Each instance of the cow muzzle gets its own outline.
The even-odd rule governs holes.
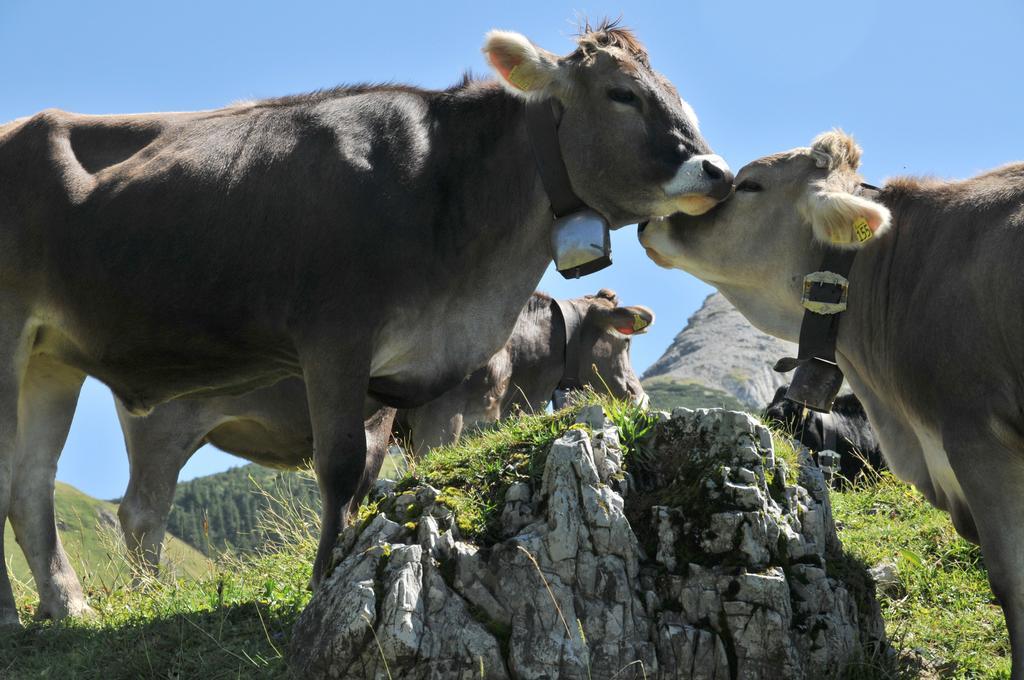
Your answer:
[[[567,279],[578,278],[600,270],[611,265],[610,225],[598,212],[588,209],[584,209],[557,219],[552,226],[551,241],[554,262],[559,273]]]
[[[700,215],[708,211],[731,194],[734,175],[725,160],[716,154],[692,156],[679,167],[675,176],[663,187],[666,194],[673,199],[675,210],[693,216]]]

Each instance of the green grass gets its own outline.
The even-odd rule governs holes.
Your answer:
[[[297,507],[286,498],[274,504],[266,520],[285,541],[268,552],[248,557],[220,556],[208,561],[196,578],[182,579],[166,574],[148,580],[141,592],[128,588],[130,569],[99,531],[98,544],[113,568],[101,578],[98,566],[88,569],[84,580],[95,618],[62,623],[28,623],[25,631],[0,635],[0,677],[5,678],[258,678],[289,677],[284,656],[293,624],[310,596],[306,588],[316,547],[311,507]],[[844,680],[926,677],[975,678],[1007,677],[1009,670],[1009,647],[1002,612],[993,600],[978,551],[955,535],[947,515],[929,506],[918,493],[885,473],[869,484],[833,495],[834,510],[846,552],[846,559],[830,564],[830,570],[863,580],[863,568],[889,559],[898,565],[904,591],[880,599],[888,635],[904,659],[899,663],[850,669]],[[574,423],[580,404],[558,413],[519,416],[494,429],[465,438],[459,445],[432,451],[402,476],[401,485],[424,481],[442,490],[442,499],[456,511],[462,534],[485,542],[496,539],[496,522],[507,485],[517,481],[539,481],[551,442]],[[630,405],[603,400],[612,420],[621,427],[628,458],[643,446],[656,417]],[[62,490],[67,517],[94,517],[97,501]],[[786,461],[791,476],[797,474],[796,451],[774,432],[776,455]],[[24,582],[17,584],[16,595],[23,614],[31,614],[34,596]],[[906,657],[915,648],[938,670],[924,670]]]
[[[731,394],[696,383],[676,381],[660,377],[644,381],[643,387],[650,399],[651,409],[670,411],[677,407],[694,408],[721,408],[740,411],[746,411],[750,409]]]
[[[920,494],[888,473],[881,473],[874,484],[832,494],[835,518],[841,527],[840,536],[847,554],[857,560],[872,566],[884,561],[895,561],[904,590],[880,599],[888,636],[899,650],[922,650],[926,661],[939,667],[939,678],[985,678],[1008,677],[1010,666],[1009,644],[1002,611],[994,601],[978,549],[957,536],[947,515],[929,505]]]
[[[106,587],[124,577],[124,564],[111,553],[118,534],[116,504],[94,498],[67,484],[57,482],[55,492],[55,511],[62,543],[78,575],[99,587]],[[196,549],[172,536],[166,541],[165,550],[167,561],[178,574],[185,577],[196,577],[208,571],[208,560]],[[4,536],[5,560],[14,578],[23,582],[31,582],[31,572],[15,539],[11,525],[7,523]]]
[[[798,481],[800,467],[797,445],[793,439],[778,430],[766,425],[771,433],[775,458],[785,463],[786,476],[785,483],[789,485],[795,485]],[[769,486],[774,484],[774,470],[770,470],[766,473]]]
[[[584,404],[600,403],[611,421],[619,428],[620,440],[627,458],[641,445],[658,420],[655,414],[629,402],[598,395],[589,390],[575,397],[569,406],[555,413],[519,414],[504,421],[500,427],[490,428],[464,437],[456,444],[433,449],[418,461],[411,463],[399,483],[400,489],[424,482],[440,490],[439,501],[455,511],[457,524],[463,536],[489,543],[499,540],[500,516],[506,491],[515,482],[539,483],[551,443],[571,427],[586,427],[573,423]]]
[[[28,623],[24,631],[0,633],[0,678],[26,678],[97,679],[112,680],[143,678],[290,678],[284,656],[294,622],[309,599],[308,585],[317,538],[311,533],[310,507],[294,507],[287,499],[275,503],[264,518],[274,531],[288,539],[269,552],[241,558],[222,555],[197,579],[177,579],[167,573],[143,579],[141,590],[129,588],[131,570],[124,555],[111,555],[110,560],[120,559],[124,577],[111,584],[98,585],[86,579],[86,589],[96,616],[57,623]],[[17,584],[16,598],[23,613],[30,614],[36,596],[23,584]]]
[[[573,424],[580,407],[571,407],[552,414],[519,414],[504,421],[501,427],[486,429],[461,439],[458,443],[431,450],[418,461],[411,463],[406,473],[399,481],[399,489],[413,486],[417,483],[426,483],[440,490],[439,501],[456,512],[458,526],[464,537],[492,542],[499,539],[499,522],[502,503],[508,487],[519,481],[536,482],[540,480],[550,444]]]
[[[221,564],[212,574],[197,580],[153,584],[143,592],[132,592],[122,585],[106,593],[94,593],[89,601],[97,613],[94,618],[58,624],[32,624],[23,632],[0,635],[0,678],[58,677],[67,679],[88,678],[265,678],[288,677],[283,656],[293,624],[308,598],[307,586],[315,544],[303,552],[288,550],[235,565]]]

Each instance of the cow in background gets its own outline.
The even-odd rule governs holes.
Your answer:
[[[603,288],[595,295],[559,301],[536,292],[525,305],[507,343],[487,363],[441,397],[421,407],[399,412],[402,433],[418,456],[430,447],[454,442],[466,428],[492,423],[516,410],[543,411],[557,386],[567,377],[582,386],[622,399],[641,401],[646,397],[628,358],[632,336],[645,332],[654,323],[654,313],[642,306],[618,307],[615,292]],[[308,466],[312,459],[313,435],[303,381],[290,379],[237,397],[183,398],[157,406],[147,416],[134,416],[122,402],[115,400],[130,461],[130,477],[127,490],[117,512],[131,554],[144,566],[156,569],[180,471],[200,446],[209,443],[227,452],[264,466],[292,469]],[[367,480],[375,479],[385,458],[395,409],[383,409],[363,424],[367,441]],[[368,489],[369,481],[354,494],[351,510],[355,510]],[[566,366],[567,356],[575,356],[575,365]]]
[[[841,395],[835,400],[831,413],[823,413],[807,409],[785,397],[787,385],[778,388],[771,403],[764,409],[765,422],[773,422],[785,433],[806,446],[819,466],[832,472],[831,485],[837,489],[856,481],[866,464],[870,471],[886,469],[879,445],[860,401],[852,394]],[[838,461],[822,460],[818,454],[830,450],[839,456]]]
[[[567,300],[555,300],[542,293],[535,293],[524,308],[509,341],[486,365],[472,374],[458,387],[426,405],[399,412],[398,421],[409,438],[417,456],[429,449],[455,441],[466,428],[494,423],[517,410],[527,412],[544,411],[560,384],[570,388],[590,388],[617,398],[640,402],[646,401],[646,395],[630,362],[631,337],[645,332],[654,322],[654,312],[643,306],[620,307],[614,290],[602,289],[595,294]]]

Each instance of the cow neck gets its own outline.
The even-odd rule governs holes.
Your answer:
[[[561,329],[563,334],[561,370],[561,377],[552,395],[552,401],[555,408],[560,409],[564,404],[569,392],[583,388],[579,376],[579,370],[581,350],[581,337],[582,319],[576,307],[571,301],[552,299],[551,304],[552,330]]]
[[[550,203],[553,216],[558,219],[588,207],[573,191],[561,151],[558,135],[558,121],[551,101],[546,99],[539,101],[529,101],[526,105],[526,123],[527,133],[533,152],[537,169]]]
[[[819,270],[805,277],[801,302],[805,309],[800,331],[798,356],[781,358],[774,366],[775,371],[784,373],[796,369],[785,397],[817,412],[829,413],[842,386],[844,377],[836,359],[836,344],[842,312],[846,311],[850,273],[859,249],[843,249],[827,247]],[[862,182],[854,193],[870,199],[876,199],[881,189]]]

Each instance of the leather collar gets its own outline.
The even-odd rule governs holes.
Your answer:
[[[802,300],[805,311],[800,331],[798,356],[780,359],[774,366],[775,371],[784,373],[796,369],[785,397],[814,411],[829,413],[845,378],[837,365],[835,350],[841,316],[846,307],[850,272],[858,251],[854,249],[827,248],[819,270],[805,277]],[[872,185],[861,183],[855,193],[874,200],[882,190]]]
[[[570,301],[551,299],[552,324],[560,324],[564,334],[564,343],[562,355],[562,376],[552,395],[553,407],[557,410],[563,407],[570,391],[582,389],[582,383],[579,377],[579,370],[581,350],[581,335],[582,319],[575,305]]]
[[[581,199],[573,191],[561,151],[558,135],[558,123],[551,99],[526,102],[526,126],[537,169],[550,202],[554,217],[559,218],[587,208]]]

